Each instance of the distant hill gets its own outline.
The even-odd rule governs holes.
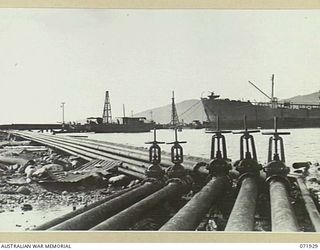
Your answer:
[[[177,103],[176,102],[176,107],[179,119],[181,122],[182,120],[186,123],[190,123],[194,120],[206,121],[207,119],[202,105],[201,100],[193,99],[189,99],[191,100],[187,100]],[[171,104],[168,104],[168,105],[156,108],[150,109],[136,114],[133,116],[141,116],[146,117],[149,121],[151,118],[151,110],[152,112],[152,117],[155,122],[165,124],[170,122],[171,120]]]
[[[282,100],[280,101],[286,101],[294,103],[309,104],[319,104],[319,92],[315,92],[310,94],[304,95],[300,95],[290,98]]]

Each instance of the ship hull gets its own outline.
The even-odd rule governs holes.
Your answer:
[[[215,128],[218,115],[219,117],[220,128],[229,129],[242,129],[244,116],[246,115],[247,119],[247,124],[249,128],[259,128],[266,129],[273,128],[273,118],[278,116],[278,124],[279,128],[303,128],[320,127],[320,108],[313,106],[301,108],[294,108],[290,106],[286,107],[279,105],[281,107],[272,107],[266,103],[260,104],[254,104],[250,102],[236,101],[226,99],[206,98],[202,98],[202,103],[208,120]]]
[[[150,132],[151,128],[151,125],[147,124],[146,124],[139,126],[134,126],[122,124],[91,124],[87,126],[87,130],[91,132],[100,133],[135,133]]]

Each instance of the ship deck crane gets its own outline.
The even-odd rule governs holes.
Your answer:
[[[253,86],[260,92],[270,100],[272,104],[276,103],[277,102],[277,98],[275,97],[274,96],[274,74],[272,74],[272,79],[271,77],[272,83],[271,97],[263,91],[257,86],[253,83],[254,82],[248,81],[252,86]]]

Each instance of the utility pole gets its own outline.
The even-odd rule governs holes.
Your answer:
[[[64,115],[64,110],[65,102],[61,102],[61,106],[60,106],[62,109],[62,124],[64,125],[65,124]]]
[[[151,109],[150,114],[150,120],[153,121],[153,111]]]
[[[271,97],[271,101],[274,102],[274,74],[272,74],[272,79],[271,77],[272,82],[272,86]]]
[[[123,117],[125,117],[125,104],[123,104]]]

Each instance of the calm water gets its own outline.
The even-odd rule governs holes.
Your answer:
[[[279,130],[282,131],[290,131],[292,135],[285,135],[283,136],[285,148],[286,161],[289,166],[298,161],[307,161],[316,162],[320,161],[320,128],[314,129],[295,129]],[[188,143],[182,144],[185,153],[183,154],[209,158],[210,153],[210,146],[212,134],[205,133],[205,129],[197,130],[185,129],[178,133],[179,140],[186,141]],[[88,138],[93,139],[113,142],[142,147],[149,147],[144,142],[153,140],[153,132],[147,133],[134,133],[130,134],[126,133],[100,134],[96,134],[88,133]],[[268,144],[269,136],[263,135],[259,133],[254,134],[258,157],[258,158],[261,163],[267,162]],[[227,143],[228,157],[236,161],[239,157],[240,135],[230,134],[225,134]],[[174,134],[173,130],[157,130],[157,141],[172,142],[174,139]],[[172,145],[161,144],[162,150],[169,152]],[[271,130],[264,130],[261,132],[266,132]]]

